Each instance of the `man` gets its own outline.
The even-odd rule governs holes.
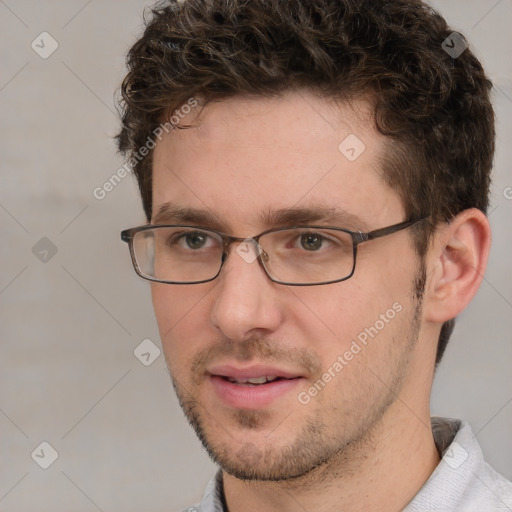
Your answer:
[[[456,420],[430,419],[429,399],[434,372],[453,329],[454,319],[474,297],[484,273],[491,241],[486,214],[494,141],[494,114],[489,100],[490,82],[461,35],[453,33],[441,16],[418,0],[185,0],[156,8],[142,38],[131,48],[123,90],[124,108],[119,147],[129,158],[139,183],[148,225],[124,231],[137,273],[152,282],[152,296],[165,356],[180,404],[210,456],[221,467],[200,504],[188,510],[244,512],[259,511],[342,511],[512,510],[512,485],[486,464],[469,425]]]

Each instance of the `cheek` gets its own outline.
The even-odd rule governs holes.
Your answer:
[[[382,396],[386,395],[388,388],[382,382],[391,382],[401,366],[401,361],[412,335],[410,328],[414,305],[408,295],[405,299],[397,290],[384,289],[367,293],[363,287],[358,294],[355,287],[349,293],[332,293],[320,294],[316,297],[302,295],[300,303],[316,306],[314,313],[302,305],[302,310],[296,309],[294,320],[296,331],[310,350],[314,351],[321,361],[323,375],[319,379],[328,384],[323,399],[330,400],[347,410],[354,410],[364,406],[362,402],[371,404],[379,401]]]
[[[365,278],[362,274],[356,279],[316,288],[305,288],[296,290],[294,304],[288,311],[294,329],[297,333],[320,358],[324,367],[328,368],[347,351],[353,351],[346,356],[352,359],[356,351],[360,363],[376,351],[386,351],[386,347],[393,336],[397,324],[395,320],[405,315],[400,311],[405,310],[410,301],[410,282],[402,276],[385,283],[381,280],[377,288],[377,280],[372,280],[368,273]],[[379,346],[369,352],[365,343],[373,345],[375,339],[379,339]],[[366,353],[362,358],[362,351]]]
[[[151,291],[153,306],[160,333],[163,343],[164,341],[164,333],[171,328],[175,322],[174,320],[178,313],[179,305],[179,301],[176,300],[176,294],[172,291],[171,286],[155,283],[151,283]]]
[[[367,326],[368,322],[379,315],[383,298],[377,293],[366,291],[365,286],[346,281],[338,283],[321,287],[297,290],[294,311],[294,322],[303,333],[308,333],[307,337],[315,340],[316,347],[319,351],[322,346],[326,348],[333,345],[337,348],[341,348],[346,340],[350,339]]]
[[[207,301],[203,300],[207,294],[207,290],[200,285],[186,287],[182,286],[152,283],[151,288],[153,305],[163,348],[168,362],[173,361],[187,359],[188,355],[195,352],[206,334],[208,315],[205,309]]]

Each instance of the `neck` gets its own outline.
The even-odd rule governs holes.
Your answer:
[[[439,457],[431,431],[428,404],[424,404],[423,411],[412,411],[406,404],[415,403],[408,400],[397,400],[389,409],[367,438],[338,454],[325,464],[299,478],[282,482],[270,482],[242,481],[224,472],[224,490],[229,512],[255,512],[260,510],[286,512],[301,510],[314,510],[318,512],[332,512],[342,510],[346,512],[359,512],[373,510],[384,512],[395,512],[402,509],[411,501],[439,463]]]

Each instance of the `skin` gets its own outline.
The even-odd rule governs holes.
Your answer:
[[[442,323],[458,314],[472,298],[481,281],[491,240],[486,217],[476,210],[467,210],[450,222],[439,225],[425,260],[425,288],[422,300],[415,291],[422,269],[408,229],[359,246],[355,275],[346,281],[323,286],[291,287],[271,282],[257,262],[248,263],[235,252],[235,243],[219,277],[212,282],[192,285],[152,284],[152,298],[166,358],[181,405],[211,455],[224,471],[224,490],[230,512],[313,510],[318,511],[401,510],[413,498],[440,460],[430,430],[429,398],[433,376],[437,340]],[[194,127],[169,133],[155,148],[153,174],[153,223],[177,221],[156,215],[166,203],[208,211],[223,232],[240,237],[253,236],[276,225],[261,221],[261,214],[270,209],[324,207],[337,207],[360,219],[339,227],[368,231],[407,220],[399,197],[383,180],[378,158],[388,149],[385,137],[375,131],[368,105],[362,100],[340,106],[306,91],[296,91],[273,99],[238,97],[210,104],[188,115],[183,122]],[[216,395],[206,372],[215,364],[245,365],[258,363],[276,365],[303,377],[297,388],[257,411],[229,407]],[[397,303],[402,308],[307,405],[299,402],[298,392],[307,391],[350,346],[353,340]],[[364,142],[366,150],[352,163],[337,148],[350,133]]]

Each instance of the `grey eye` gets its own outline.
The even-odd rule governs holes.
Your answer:
[[[186,243],[189,248],[194,249],[198,249],[203,247],[207,241],[208,235],[201,233],[190,233],[185,236]]]
[[[315,233],[308,233],[310,234],[305,234],[301,236],[301,246],[306,250],[311,251],[315,251],[321,248],[324,240],[323,236]]]

